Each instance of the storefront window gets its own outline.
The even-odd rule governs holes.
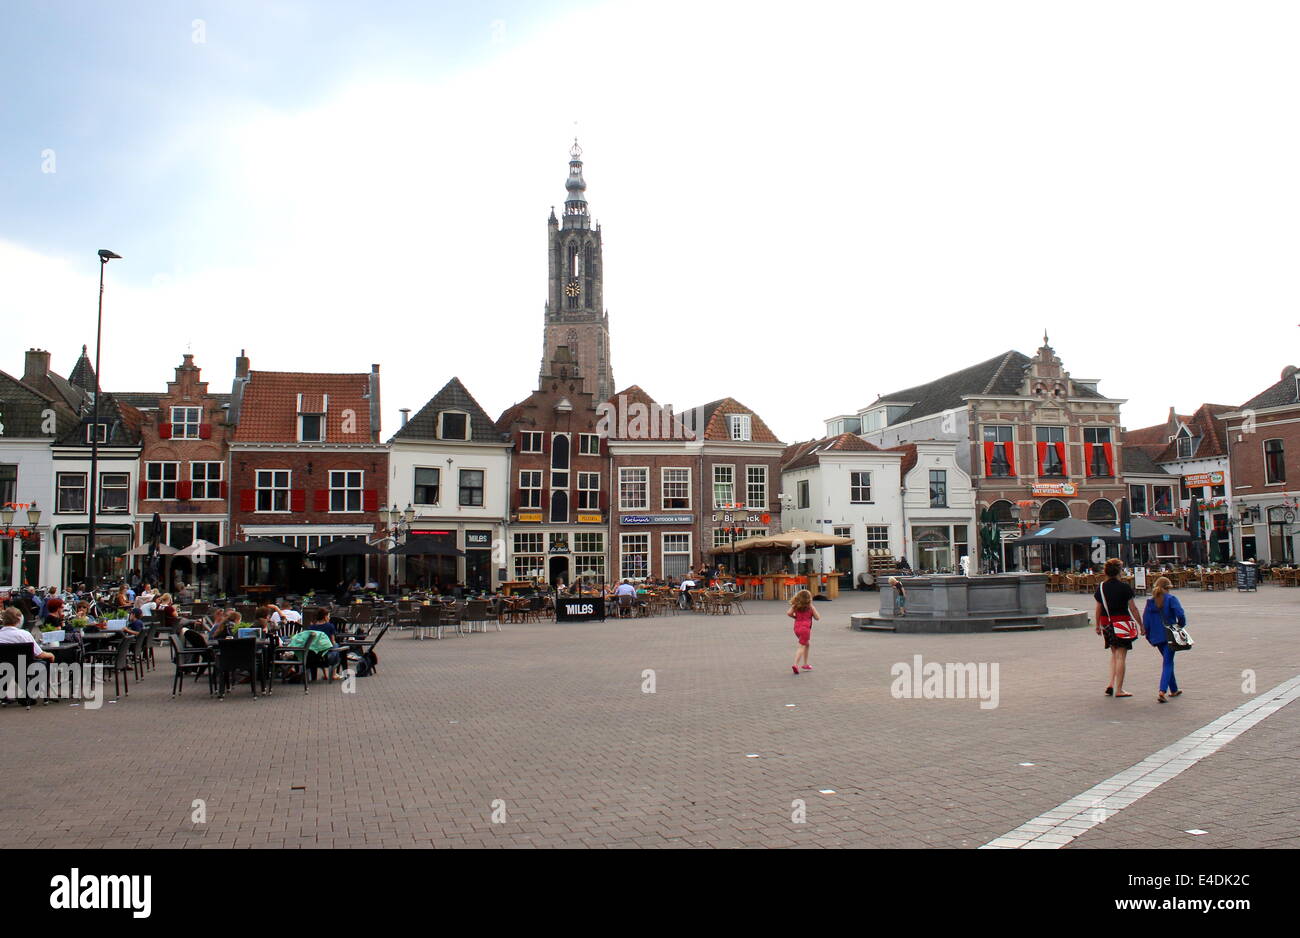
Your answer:
[[[952,547],[949,528],[945,526],[925,526],[913,528],[913,542],[915,547],[916,570],[930,572],[946,571],[952,567]]]
[[[0,586],[20,585],[15,582],[13,577],[14,567],[14,551],[16,539],[8,538],[0,538]]]

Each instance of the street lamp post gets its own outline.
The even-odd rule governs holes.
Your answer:
[[[110,259],[120,259],[120,255],[102,248],[98,254],[101,263],[98,304],[94,385],[91,430],[91,461],[89,477],[88,527],[86,563],[87,581],[92,592],[96,585],[96,564],[95,560],[98,481],[98,453],[100,386],[100,363],[102,332],[102,318],[104,287],[104,269]]]

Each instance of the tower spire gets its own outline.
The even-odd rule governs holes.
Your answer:
[[[582,150],[576,137],[570,151],[569,173],[565,186],[567,194],[565,204],[563,225],[565,229],[590,227],[587,202],[585,196],[586,184],[582,174]]]

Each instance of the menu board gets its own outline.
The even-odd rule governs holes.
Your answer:
[[[1236,586],[1239,591],[1244,591],[1257,590],[1258,582],[1258,568],[1256,564],[1250,563],[1238,563],[1236,571]]]

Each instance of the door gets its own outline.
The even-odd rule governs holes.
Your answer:
[[[553,589],[561,582],[567,585],[570,581],[569,576],[569,561],[567,556],[553,556],[549,558],[548,569],[548,580]]]

